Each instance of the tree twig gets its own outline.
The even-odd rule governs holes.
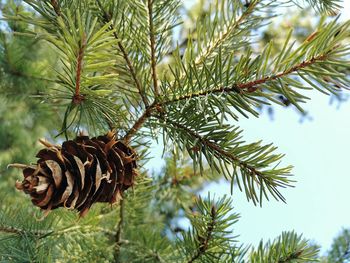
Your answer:
[[[12,227],[7,227],[3,226],[1,227],[0,228],[0,232],[11,234],[18,234],[18,235],[23,233],[24,231],[20,229]]]
[[[251,14],[256,6],[259,2],[258,1],[254,3],[256,4],[251,4],[240,17],[236,20],[232,26],[228,27],[227,27],[226,31],[222,32],[219,36],[219,37],[210,42],[210,44],[196,57],[195,61],[195,65],[199,65],[204,62],[204,61],[209,55],[213,53],[216,48],[236,29],[240,26],[243,21]]]
[[[156,49],[155,36],[153,20],[153,0],[148,0],[148,5],[149,25],[149,35],[150,39],[151,57],[151,64],[152,74],[154,93],[155,97],[155,101],[157,101],[159,96],[159,92],[158,81],[156,66],[157,65],[156,56]]]
[[[277,263],[286,263],[299,259],[300,255],[305,251],[301,250],[297,250],[299,251],[292,252],[284,258],[280,259],[279,259]]]
[[[185,95],[174,99],[166,100],[158,102],[153,102],[146,110],[127,133],[123,139],[128,143],[131,139],[143,125],[146,121],[153,113],[154,109],[159,108],[168,104],[175,103],[180,101],[212,94],[221,93],[237,92],[241,94],[246,93],[252,93],[262,88],[257,85],[260,85],[270,81],[273,81],[286,76],[316,63],[324,61],[327,58],[327,54],[321,54],[321,55],[314,57],[309,60],[301,62],[300,64],[296,65],[285,71],[256,80],[244,83],[234,84],[228,87],[219,87],[215,89],[210,90],[192,94]]]
[[[141,242],[126,240],[122,239],[120,242],[120,244],[132,246],[134,246],[136,250],[140,250],[142,249],[144,251],[145,255],[150,256],[147,258],[151,258],[155,260],[156,260],[156,262],[164,263],[167,262],[166,260],[162,258],[160,254],[152,249],[147,249],[149,250],[145,251],[145,247],[144,244],[140,243]]]
[[[147,108],[149,104],[144,90],[136,74],[136,71],[129,57],[128,53],[117,33],[112,23],[110,26],[110,30],[113,30],[113,35],[117,42],[118,47],[121,52],[126,63],[129,71],[133,80],[140,96],[146,108]],[[100,1],[101,0],[97,0],[99,7],[103,13],[103,16],[106,24],[113,20],[112,19],[111,17],[106,11],[103,7]]]
[[[80,92],[81,84],[81,80],[82,66],[85,48],[86,46],[86,39],[85,35],[84,35],[80,45],[77,58],[76,73],[75,89],[75,93],[73,97],[72,102],[75,104],[80,104],[84,99]]]
[[[61,12],[59,4],[57,0],[51,0],[51,5],[53,6],[55,13],[59,16],[61,16]]]
[[[314,64],[318,62],[324,61],[327,57],[326,53],[312,58],[310,60],[304,61],[299,64],[294,66],[289,69],[282,72],[259,79],[244,83],[240,83],[229,86],[218,87],[214,89],[200,92],[192,94],[188,94],[171,100],[165,100],[160,104],[168,104],[180,101],[198,97],[205,96],[210,94],[234,92],[242,94],[245,93],[252,93],[262,88],[257,85],[260,85],[270,81],[276,80]]]
[[[52,231],[52,235],[54,236],[58,236],[68,234],[74,233],[76,231],[84,232],[89,233],[94,233],[95,231],[99,231],[109,235],[113,235],[116,234],[112,231],[110,231],[101,227],[91,226],[84,226],[78,225],[74,225],[72,226],[54,231]]]
[[[217,213],[215,206],[212,206],[210,216],[210,221],[206,229],[206,233],[204,237],[199,235],[198,234],[197,239],[199,242],[196,253],[186,262],[191,263],[193,262],[202,256],[207,250],[209,245],[210,239],[211,241],[213,231],[215,226],[216,220],[215,222]]]
[[[273,185],[273,181],[270,177],[266,176],[260,171],[253,166],[242,160],[230,152],[223,149],[217,144],[205,138],[196,132],[185,126],[181,124],[168,119],[164,119],[163,117],[159,116],[155,116],[164,121],[175,127],[184,131],[191,136],[196,139],[203,145],[211,149],[235,163],[242,169],[248,170],[250,175],[254,175],[258,177],[273,188],[279,185]],[[281,201],[285,202],[285,198],[275,189],[275,194],[279,197]]]
[[[136,121],[126,134],[123,139],[126,143],[129,143],[131,139],[142,127],[147,120],[151,115],[151,114],[159,105],[155,100],[143,113]]]
[[[25,230],[18,228],[10,226],[0,226],[0,232],[8,234],[22,235],[28,233],[30,233],[35,236],[39,238],[45,237],[52,234],[55,231],[49,230],[48,231],[42,230],[44,231],[36,230],[38,231]]]
[[[181,97],[175,100],[160,102],[158,101],[159,97],[159,91],[157,74],[156,67],[156,59],[155,52],[156,54],[155,45],[155,40],[153,20],[153,15],[152,17],[153,9],[152,0],[147,0],[148,4],[147,6],[148,10],[149,20],[150,34],[151,56],[151,60],[152,76],[154,89],[155,99],[153,103],[148,107],[146,107],[146,110],[141,116],[134,124],[130,130],[127,133],[124,138],[125,142],[129,142],[132,137],[136,134],[138,130],[142,128],[143,125],[150,116],[154,109],[161,109],[163,105],[181,100],[187,97]],[[198,64],[202,61],[203,57],[209,55],[213,50],[213,48],[208,47],[203,54],[201,54],[196,60]],[[242,22],[249,13],[250,12],[245,12],[238,20],[235,24],[234,29],[238,26],[240,22]],[[229,28],[227,33],[223,35],[220,39],[215,42],[215,45],[219,44],[223,40],[222,37],[226,37],[233,29]],[[100,6],[99,0],[97,0]],[[118,40],[118,45],[120,42]]]

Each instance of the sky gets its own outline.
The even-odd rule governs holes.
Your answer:
[[[266,240],[273,239],[285,231],[294,230],[298,233],[322,246],[322,253],[329,249],[333,239],[343,228],[350,228],[350,211],[349,207],[350,195],[350,169],[348,165],[350,161],[350,101],[340,104],[330,102],[330,98],[322,94],[312,92],[312,100],[305,104],[304,109],[309,112],[312,119],[300,122],[300,115],[290,108],[276,108],[273,122],[267,114],[262,114],[259,118],[241,119],[238,124],[244,131],[244,137],[247,142],[252,142],[262,139],[265,144],[273,142],[280,153],[285,153],[284,163],[295,166],[293,171],[294,177],[297,182],[294,188],[282,189],[283,194],[287,200],[287,204],[273,200],[264,203],[262,208],[247,202],[245,194],[236,189],[232,195],[235,212],[239,213],[241,217],[239,221],[234,227],[233,231],[235,235],[239,235],[238,240],[243,243],[257,246],[261,239]],[[231,195],[229,184],[223,182],[216,184],[211,184],[202,195],[206,196],[209,191],[219,197],[225,195]],[[350,15],[350,0],[345,0],[342,18],[346,20]],[[158,170],[159,166],[159,156],[149,163],[150,167]]]

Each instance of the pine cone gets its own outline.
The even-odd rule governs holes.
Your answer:
[[[79,210],[81,217],[86,214],[94,202],[106,202],[113,203],[120,199],[124,191],[134,184],[135,176],[137,176],[136,154],[134,150],[121,141],[116,140],[115,132],[110,132],[106,135],[91,139],[87,136],[79,136],[74,140],[65,141],[61,146],[52,145],[42,141],[46,148],[39,151],[37,155],[39,159],[36,165],[21,165],[15,164],[10,166],[18,167],[23,169],[24,180],[22,182],[16,181],[16,188],[23,191],[31,196],[33,204],[47,211],[61,207]]]

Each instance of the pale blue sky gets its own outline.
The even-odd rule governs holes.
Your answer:
[[[330,105],[328,97],[318,93],[311,93],[312,100],[303,107],[312,115],[313,121],[299,122],[300,116],[292,109],[275,108],[275,120],[271,121],[267,114],[263,114],[259,118],[241,119],[238,124],[244,131],[244,137],[248,143],[262,139],[266,143],[272,142],[279,147],[279,152],[286,154],[284,161],[295,166],[293,172],[297,181],[294,188],[281,190],[287,200],[287,204],[275,201],[265,202],[262,208],[256,207],[251,203],[247,203],[244,193],[235,190],[233,196],[235,211],[241,215],[240,221],[235,225],[234,233],[240,235],[239,241],[249,244],[257,245],[262,238],[265,240],[277,237],[282,231],[291,230],[301,233],[307,238],[314,240],[321,245],[323,253],[329,248],[333,238],[338,234],[342,227],[350,227],[350,170],[347,165],[350,161],[350,101],[343,103],[338,109],[336,104]],[[222,183],[209,186],[210,192],[215,193],[218,197],[226,194],[230,195],[230,188],[228,184]],[[344,0],[343,19],[350,18],[350,0]],[[148,165],[159,168],[159,157],[155,157]]]

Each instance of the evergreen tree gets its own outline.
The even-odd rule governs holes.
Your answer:
[[[342,263],[349,262],[350,260],[350,230],[348,229],[343,229],[341,232],[334,240],[330,250],[327,254],[329,255],[321,260],[321,262],[329,263],[331,262],[338,263]]]
[[[2,13],[7,21],[1,24],[0,65],[0,262],[310,262],[319,260],[318,247],[294,232],[285,232],[274,240],[261,244],[256,248],[238,244],[239,239],[232,230],[239,217],[229,197],[214,199],[209,193],[207,198],[198,197],[206,183],[223,177],[230,181],[232,188],[237,186],[255,206],[270,198],[285,201],[280,189],[293,185],[291,167],[280,164],[284,155],[277,153],[274,145],[260,142],[246,143],[239,128],[239,118],[259,116],[259,108],[276,104],[284,106],[287,102],[303,112],[302,104],[308,99],[303,91],[312,88],[328,95],[338,96],[349,85],[349,21],[340,23],[335,16],[341,8],[340,0],[275,1],[217,0],[202,3],[194,26],[182,23],[183,4],[177,0],[31,0],[1,2]],[[308,5],[324,15],[318,26],[306,35],[295,34],[290,29],[282,43],[274,43],[265,33],[263,39],[256,32],[264,32],[264,26],[277,16],[278,9],[291,5]],[[152,175],[144,166],[150,156],[150,145],[154,141],[164,145],[166,166],[160,174]],[[328,260],[347,260],[349,240],[345,235],[336,242]],[[14,190],[15,179],[19,179],[18,170],[5,167],[12,162],[12,166],[23,168],[24,180],[15,184],[19,188],[32,196],[34,204],[45,210],[45,217],[38,208],[30,204],[28,197]],[[42,147],[36,140],[45,136],[50,142],[41,140],[46,150],[39,151],[37,165],[27,165],[35,161],[35,155]],[[191,227],[188,229],[179,223],[186,218]],[[80,215],[62,206],[81,211]],[[116,130],[115,137],[107,132]]]

